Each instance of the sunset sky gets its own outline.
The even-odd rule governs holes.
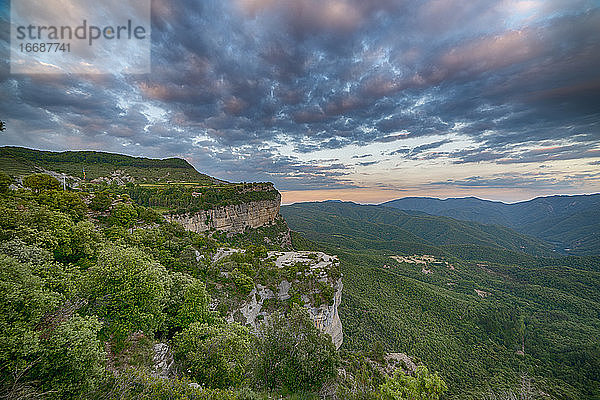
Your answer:
[[[528,199],[539,195],[600,192],[600,1],[560,0],[405,0],[153,0],[151,75],[11,75],[9,71],[10,9],[8,0],[0,0],[0,119],[6,122],[7,130],[0,134],[0,145],[16,145],[48,150],[100,150],[139,156],[185,158],[200,171],[227,181],[272,181],[284,195],[284,202],[333,199],[378,202],[406,196],[464,197],[469,196],[509,201]],[[116,54],[105,62],[116,63],[129,54]]]

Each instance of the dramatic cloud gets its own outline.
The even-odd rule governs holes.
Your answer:
[[[0,135],[0,143],[55,150],[94,149],[157,157],[183,156],[200,170],[226,180],[271,180],[282,190],[397,188],[423,180],[421,174],[452,174],[451,180],[430,180],[438,186],[469,187],[512,187],[527,183],[529,188],[570,187],[565,181],[598,165],[600,148],[600,7],[595,0],[485,0],[371,1],[349,0],[154,0],[152,4],[152,73],[147,75],[47,76],[10,75],[8,71],[9,13],[7,4],[0,14],[0,91],[0,118],[7,121],[8,130]],[[586,175],[581,191],[599,190],[598,178]],[[546,177],[537,172],[541,163],[552,165],[555,177]],[[414,180],[406,183],[396,176],[394,168],[402,168]],[[485,176],[472,173],[474,168],[484,165]],[[567,169],[565,160],[582,161]],[[114,64],[128,54],[115,54]]]

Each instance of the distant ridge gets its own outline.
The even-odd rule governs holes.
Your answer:
[[[526,201],[510,204],[497,201],[484,200],[474,197],[441,199],[425,197],[408,197],[389,201],[379,205],[403,210],[418,211],[433,215],[450,217],[460,220],[470,221],[486,224],[502,225],[551,243],[562,253],[574,255],[593,255],[600,254],[600,193],[589,195],[561,195],[541,197]]]
[[[374,248],[394,250],[403,249],[410,252],[443,254],[450,253],[459,256],[477,246],[479,251],[496,254],[509,252],[521,258],[526,255],[541,256],[551,256],[556,255],[548,244],[537,239],[517,232],[509,228],[496,225],[484,225],[469,221],[463,221],[441,216],[434,216],[419,212],[403,211],[391,208],[372,205],[361,205],[350,202],[308,202],[282,206],[281,212],[291,228],[305,235],[309,239],[317,242],[327,240],[331,236],[348,248],[359,249]],[[362,238],[357,242],[356,237]]]

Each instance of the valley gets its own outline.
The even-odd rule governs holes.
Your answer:
[[[561,256],[550,242],[506,226],[465,220],[384,206],[332,201],[281,206],[281,193],[270,183],[227,183],[199,173],[183,160],[149,160],[95,152],[46,153],[17,148],[3,148],[0,235],[0,294],[3,298],[1,355],[5,366],[1,384],[15,396],[55,389],[65,398],[139,398],[138,394],[158,393],[168,399],[177,390],[186,398],[235,399],[299,398],[382,399],[388,389],[420,380],[430,381],[430,398],[475,399],[517,389],[526,382],[540,399],[600,399],[600,347],[600,258],[595,251],[585,256]]]

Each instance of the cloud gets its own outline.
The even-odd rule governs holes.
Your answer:
[[[86,148],[157,157],[186,156],[200,170],[230,180],[274,180],[282,188],[359,187],[349,170],[332,161],[312,167],[310,159],[318,159],[328,152],[343,160],[361,160],[374,153],[422,161],[442,159],[458,167],[475,162],[504,166],[598,157],[600,141],[600,79],[600,8],[593,1],[455,0],[402,1],[382,0],[226,0],[154,0],[152,20],[152,73],[146,75],[84,76],[37,76],[9,75],[7,61],[0,62],[0,108],[9,128],[0,138],[3,144],[25,145],[47,149]],[[6,53],[9,38],[7,31],[0,31],[0,52]],[[374,161],[364,160],[357,165],[379,167]],[[349,153],[362,146],[371,146],[359,155]]]
[[[415,154],[419,154],[426,151],[438,148],[444,145],[445,144],[451,143],[452,141],[448,139],[443,139],[445,140],[442,140],[426,144],[418,146],[412,149],[411,153]]]
[[[436,186],[449,186],[461,188],[513,188],[536,189],[540,190],[549,188],[558,190],[573,189],[580,189],[580,181],[574,181],[572,177],[559,177],[548,174],[516,174],[512,176],[508,176],[504,175],[480,176],[472,176],[461,179],[450,179],[443,181],[439,181],[429,182],[429,185]],[[579,179],[591,178],[593,176],[583,175]]]

